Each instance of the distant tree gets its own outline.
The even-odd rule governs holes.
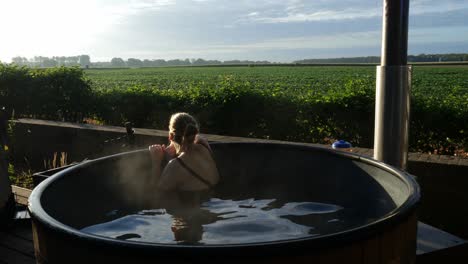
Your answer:
[[[90,56],[88,55],[80,55],[79,58],[79,63],[81,66],[82,67],[87,67],[91,65]]]
[[[208,65],[218,65],[222,64],[221,61],[215,60],[208,60],[203,64]]]
[[[153,61],[146,59],[144,59],[142,63],[142,66],[145,67],[153,67]]]
[[[79,56],[68,56],[70,57],[65,57],[65,65],[68,66],[78,66],[79,64]]]
[[[62,56],[55,56],[51,58],[54,59],[56,62],[57,60],[57,66],[65,66],[66,64],[66,57]]]
[[[229,61],[225,61],[222,63],[227,64],[241,64],[241,61],[239,60],[227,60]]]
[[[206,61],[200,58],[197,59],[191,63],[194,65],[205,65],[206,63]]]
[[[29,65],[29,62],[27,58],[18,56],[17,57],[13,57],[12,59],[12,63],[18,65],[18,66],[22,66]]]
[[[125,61],[121,58],[113,58],[112,57],[111,62],[112,67],[124,67],[126,66]]]
[[[175,59],[173,60],[169,60],[167,61],[167,65],[172,66],[181,66],[185,65],[185,61],[179,59]]]
[[[108,68],[112,67],[111,62],[105,61],[103,62],[92,62],[91,65],[93,68]]]
[[[167,62],[163,59],[155,59],[157,60],[153,60],[153,65],[157,67],[160,66],[166,66],[167,64]]]
[[[45,57],[42,62],[42,67],[56,67],[58,62],[53,59],[46,57]]]
[[[140,59],[130,58],[127,61],[127,66],[130,67],[142,67],[143,64],[141,60]]]
[[[44,57],[40,56],[34,56],[33,60],[32,58],[33,67],[43,67],[42,62]]]

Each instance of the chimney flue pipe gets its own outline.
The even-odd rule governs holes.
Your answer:
[[[374,144],[374,158],[399,168],[406,170],[408,150],[408,135],[410,103],[411,67],[407,65],[408,29],[409,7],[409,0],[384,0],[383,5],[383,19],[382,42],[381,65],[377,67],[376,90],[375,125]]]

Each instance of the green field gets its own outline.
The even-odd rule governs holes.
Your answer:
[[[375,87],[375,66],[330,66],[326,67],[304,66],[288,67],[277,66],[273,67],[183,67],[161,68],[113,69],[90,69],[85,71],[87,76],[93,81],[95,89],[126,89],[133,86],[142,86],[157,89],[184,89],[190,86],[201,85],[208,88],[215,87],[227,79],[231,79],[238,83],[259,88],[277,88],[298,90],[302,92],[312,90],[323,92],[332,89],[337,89],[351,81],[362,81],[371,86]],[[466,94],[468,87],[468,65],[456,66],[414,66],[412,86],[414,94],[426,91],[437,91],[458,90]]]
[[[224,86],[228,83],[250,89],[264,89],[268,91],[285,92],[292,97],[310,94],[318,94],[338,96],[342,92],[346,96],[345,87],[358,83],[371,93],[375,88],[375,79],[376,71],[374,66],[334,66],[324,67],[304,66],[289,67],[277,66],[273,67],[183,67],[161,68],[117,69],[91,69],[84,72],[92,81],[93,88],[100,90],[117,89],[127,89],[133,87],[138,87],[148,89],[185,89],[189,88],[214,89]],[[458,109],[462,112],[467,111],[468,103],[468,65],[460,66],[413,66],[411,96],[437,104],[447,105]]]
[[[271,88],[292,89],[301,91],[308,90],[326,90],[339,84],[343,84],[349,80],[362,79],[369,81],[374,80],[375,72],[375,67],[287,67],[278,66],[274,67],[182,67],[160,68],[152,68],[93,70],[95,69],[86,70],[87,76],[91,78],[96,88],[113,89],[126,89],[132,86],[143,86],[158,89],[184,89],[190,86],[202,86],[208,88],[219,86],[223,81],[230,80],[245,85],[257,88],[263,88],[267,89]]]
[[[168,119],[172,113],[182,111],[192,113],[200,122],[203,133],[329,144],[336,139],[346,139],[356,146],[373,147],[373,138],[375,102],[375,66],[293,66],[179,67],[127,69],[84,69],[66,67],[39,69],[0,64],[0,106],[5,106],[8,112],[18,117],[24,117],[75,122],[97,122],[103,124],[122,126],[125,122],[131,122],[136,127],[167,129]],[[413,67],[411,101],[410,150],[449,154],[468,152],[468,65],[419,65]]]
[[[191,113],[200,121],[202,133],[328,144],[338,139],[345,139],[357,147],[373,148],[375,99],[375,66],[297,66],[177,67],[126,69],[83,69],[66,67],[39,69],[0,64],[0,106],[5,106],[6,111],[17,118],[23,117],[74,122],[90,122],[121,126],[126,122],[131,122],[136,127],[167,129],[168,119],[172,113],[182,111]],[[409,132],[409,151],[468,156],[468,65],[418,65],[413,68],[411,98],[411,122]],[[18,175],[28,175],[14,170],[18,168],[10,167],[10,171]],[[21,176],[11,179],[25,183]]]
[[[87,77],[91,79],[94,90],[120,97],[125,97],[131,93],[133,100],[123,102],[138,104],[138,99],[150,109],[153,101],[155,112],[148,115],[167,114],[171,111],[185,110],[193,112],[207,122],[207,132],[288,140],[326,143],[337,138],[344,137],[363,147],[372,147],[375,83],[375,66],[295,66],[253,67],[244,66],[240,67],[184,67],[121,69],[91,69],[85,71]],[[410,132],[412,149],[422,151],[435,151],[453,153],[454,149],[466,149],[467,140],[468,92],[468,66],[464,65],[444,66],[413,66],[412,85],[412,122]],[[222,118],[204,118],[204,112],[211,110],[225,115],[225,122],[230,119],[234,124],[224,125],[224,129],[211,125],[206,119],[222,120]],[[143,107],[139,113],[127,115],[125,119],[133,121],[138,125],[165,128],[164,118],[154,122],[138,119]],[[129,111],[118,107],[116,111]],[[163,111],[157,102],[165,106]],[[218,109],[219,104],[223,105],[222,110]],[[247,129],[238,129],[244,125]]]

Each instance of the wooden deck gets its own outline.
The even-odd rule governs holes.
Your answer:
[[[418,227],[417,252],[417,263],[426,264],[432,264],[439,263],[443,264],[450,263],[468,263],[468,243],[462,239],[430,226],[423,223],[419,222]],[[31,224],[26,211],[17,214],[17,218],[13,224],[6,230],[0,231],[0,264],[35,264],[34,249],[32,235]],[[24,188],[14,187],[13,190],[17,202],[21,207],[27,205],[27,199],[32,191]]]
[[[31,224],[29,220],[22,220],[14,223],[11,227],[4,231],[0,231],[0,263],[17,264],[32,264],[36,263],[34,255],[34,250],[32,236]]]
[[[2,264],[6,263],[11,264],[32,264],[36,263],[35,259],[31,225],[27,212],[20,209],[26,209],[27,200],[32,190],[30,190],[13,186],[13,191],[19,210],[16,216],[16,220],[5,230],[0,230],[0,263]]]

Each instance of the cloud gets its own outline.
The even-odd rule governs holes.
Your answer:
[[[40,1],[16,0],[3,3],[0,9],[0,23],[12,26],[0,28],[0,35],[4,36],[0,53],[0,59],[4,60],[16,56],[89,54],[96,57],[118,56],[154,58],[155,54],[162,58],[200,57],[223,58],[223,54],[240,57],[247,56],[266,58],[283,54],[285,58],[297,50],[313,50],[320,54],[324,51],[344,50],[354,47],[362,47],[363,55],[371,47],[380,47],[382,0],[364,0],[179,0],[44,0]],[[467,43],[468,0],[410,0],[410,43],[446,43],[450,42]]]
[[[295,49],[311,49],[334,48],[345,48],[353,46],[371,46],[379,43],[381,35],[379,31],[371,31],[367,32],[355,32],[339,34],[304,37],[286,38],[280,38],[244,44],[224,45],[212,45],[208,48],[215,50],[220,50],[230,52],[235,52],[261,50]]]
[[[196,47],[192,46],[179,47],[176,49],[164,51],[161,55],[178,57],[178,58],[186,56],[193,57],[205,57],[212,54],[239,54],[253,52],[261,52],[279,50],[314,49],[336,49],[358,47],[372,47],[380,44],[381,35],[379,31],[370,31],[368,32],[358,32],[330,35],[289,38],[279,38],[247,43],[235,44],[210,44]],[[141,51],[134,55],[151,54],[150,50],[146,51]]]
[[[452,0],[439,1],[431,0],[414,0],[410,2],[410,15],[433,14],[450,12],[453,11],[458,11],[463,9],[468,10],[468,1]]]
[[[129,8],[135,10],[143,10],[148,11],[155,10],[159,10],[164,7],[176,4],[175,0],[132,0],[134,1],[130,1]]]
[[[137,52],[132,53],[132,56],[143,57],[148,58],[152,56],[160,57],[168,59],[173,58],[183,58],[187,57],[194,58],[214,58],[221,59],[229,57],[234,58],[240,58],[246,54],[280,54],[288,51],[301,50],[305,50],[314,51],[318,54],[325,51],[331,54],[342,52],[345,50],[379,50],[381,43],[381,31],[366,31],[364,32],[353,32],[327,35],[287,38],[276,38],[260,41],[254,41],[246,43],[218,44],[210,44],[197,46],[191,45],[187,45],[175,47],[161,51],[153,51],[158,49],[141,50]],[[424,28],[414,29],[410,31],[409,44],[414,46],[427,43],[440,44],[456,42],[459,43],[468,43],[468,27],[464,26],[458,27]],[[451,34],[449,29],[453,29],[460,33],[456,35]],[[366,54],[364,51],[363,55],[379,55],[377,54]]]
[[[320,10],[310,13],[290,13],[285,16],[275,17],[268,17],[256,16],[249,21],[264,23],[283,23],[306,22],[319,21],[342,20],[357,19],[377,17],[381,15],[380,9],[366,10],[352,9],[338,10]]]
[[[144,12],[150,12],[162,10],[167,7],[172,6],[176,4],[176,0],[131,0],[129,1],[118,1],[108,4],[104,4],[102,9],[104,13],[112,18],[117,21],[121,21],[125,19],[129,16],[134,16]]]
[[[262,12],[258,11],[247,14],[240,17],[237,23],[263,23],[267,24],[288,23],[298,23],[328,21],[340,21],[378,18],[382,16],[382,7],[380,1],[378,5],[369,1],[346,0],[342,1],[333,0],[325,1],[313,1],[307,2],[300,0],[289,0],[280,5],[275,2],[264,2],[263,6],[259,6],[257,10],[262,10]],[[414,0],[410,2],[410,16],[425,14],[438,13],[442,13],[464,9],[468,9],[468,1],[452,0],[441,1],[431,0]]]
[[[460,42],[468,43],[468,26],[451,26],[449,27],[437,27],[419,28],[412,30],[410,27],[409,34],[409,42],[414,44],[437,43],[462,43]],[[454,31],[457,34],[453,34]]]

